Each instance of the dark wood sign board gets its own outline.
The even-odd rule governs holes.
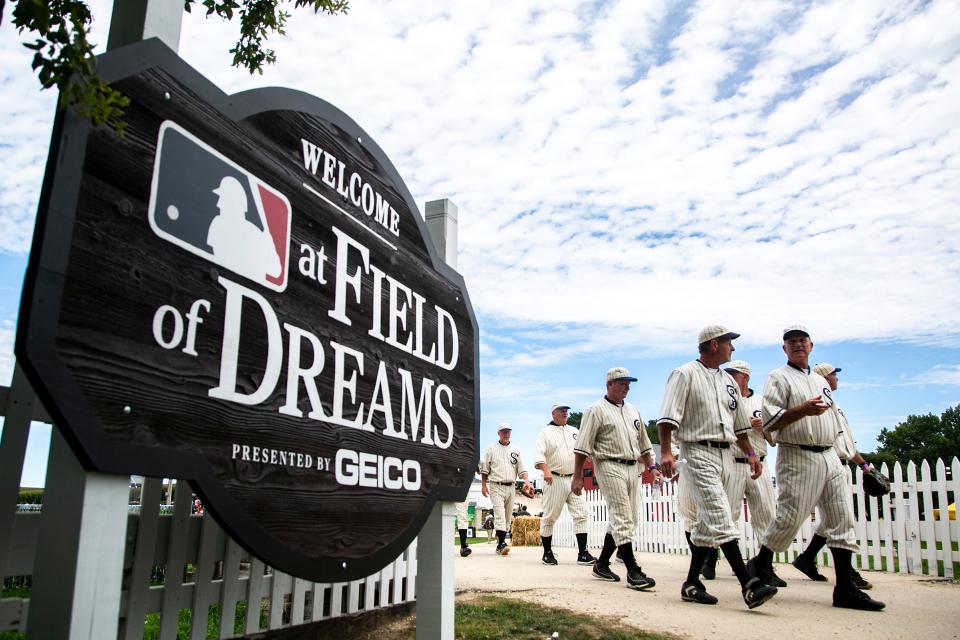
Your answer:
[[[226,95],[155,39],[106,53],[97,60],[102,78],[130,97],[125,136],[63,110],[57,115],[21,308],[15,353],[50,413],[88,470],[188,479],[225,529],[251,552],[281,570],[319,582],[362,578],[391,562],[417,535],[436,500],[464,500],[477,466],[479,426],[478,330],[464,282],[434,251],[414,201],[391,162],[367,134],[340,110],[313,96],[280,87]]]

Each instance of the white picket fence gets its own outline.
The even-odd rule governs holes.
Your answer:
[[[947,507],[960,498],[960,461],[954,456],[949,470],[942,459],[933,467],[926,461],[918,466],[910,461],[906,466],[896,463],[891,473],[885,464],[880,470],[891,479],[891,493],[879,499],[866,496],[861,489],[862,470],[850,475],[850,485],[856,518],[855,527],[860,549],[858,556],[859,567],[864,569],[955,578],[960,576],[960,521],[947,518]],[[676,483],[666,483],[661,486],[643,485],[636,547],[640,552],[685,554],[689,552],[681,522],[675,506]],[[600,490],[585,492],[589,515],[588,545],[601,548],[607,525],[607,508]],[[788,562],[804,549],[817,528],[819,515],[815,513],[802,526],[788,552],[777,554],[777,562]],[[760,547],[746,505],[739,525],[741,532],[741,549],[745,557],[752,557]],[[565,509],[554,530],[554,545],[572,547],[576,544],[572,522]],[[830,554],[825,551],[820,558],[820,564],[830,564]],[[934,517],[934,506],[940,507],[940,518]]]

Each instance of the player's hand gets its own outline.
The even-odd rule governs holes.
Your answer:
[[[662,473],[657,469],[653,469],[651,472],[651,479],[653,484],[661,488],[664,479]]]
[[[763,468],[763,464],[756,455],[748,457],[749,464],[751,471],[751,479],[757,480],[762,473]]]
[[[483,498],[484,497],[489,497],[489,492],[488,488],[486,484],[483,484],[481,490]]]
[[[544,469],[543,473],[543,477],[545,484],[550,485],[552,484],[552,475],[549,470]]]
[[[814,416],[821,415],[829,409],[829,405],[828,405],[822,401],[822,397],[819,395],[808,400],[801,405],[800,410],[801,413],[806,416]]]
[[[667,451],[668,452],[661,451],[660,470],[663,477],[670,478],[674,476],[676,471],[675,462],[675,458],[671,452]]]
[[[571,484],[571,491],[576,495],[581,495],[583,488],[583,477],[575,474],[572,479]]]
[[[751,417],[750,420],[751,427],[758,433],[763,433],[763,422],[762,418],[758,417]]]

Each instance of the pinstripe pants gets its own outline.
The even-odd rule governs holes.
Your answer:
[[[594,460],[595,472],[609,511],[607,533],[611,534],[617,546],[634,542],[638,523],[639,509],[640,481],[636,466],[609,460]]]
[[[541,537],[552,536],[554,524],[562,513],[563,506],[567,505],[571,517],[573,521],[575,533],[587,533],[587,512],[584,498],[571,492],[572,476],[564,476],[553,475],[551,483],[544,486],[543,493],[543,515],[541,519],[540,533]]]
[[[750,479],[750,471],[749,464],[736,463],[736,471],[739,478],[738,485],[740,492],[732,502],[736,502],[738,508],[734,516],[735,521],[740,519],[740,509],[745,494],[746,497],[753,529],[755,536],[760,536],[768,527],[775,515],[776,503],[776,493],[767,464],[764,464],[762,475],[755,480]]]
[[[469,527],[468,512],[468,506],[467,502],[459,502],[456,507],[457,525],[457,529],[465,529]]]
[[[775,518],[761,538],[763,544],[773,551],[782,552],[789,548],[802,524],[815,507],[819,508],[822,520],[818,532],[827,538],[827,546],[850,550],[855,553],[859,550],[855,537],[853,513],[846,494],[847,481],[844,470],[834,450],[830,449],[823,452],[805,451],[794,445],[780,444],[777,461],[778,498]]]
[[[854,503],[852,489],[849,484],[850,475],[850,468],[847,463],[841,461],[841,467],[844,474],[845,486],[844,493],[847,499],[851,514],[853,513]],[[828,532],[826,534],[825,521],[821,512],[820,522],[815,533],[818,535],[829,538]]]
[[[685,464],[679,472],[679,477],[677,481],[676,500],[677,510],[683,521],[683,529],[688,532],[692,530],[697,520],[697,512],[696,505],[691,496],[688,488],[689,480],[684,479],[687,471],[687,467]]]
[[[493,507],[495,530],[508,531],[512,520],[512,509],[515,491],[515,484],[511,482],[509,485],[504,485],[494,482],[488,482],[490,497]]]
[[[731,499],[736,490],[737,477],[733,455],[730,449],[718,449],[692,443],[681,443],[681,457],[686,458],[687,463],[680,481],[689,495],[696,508],[696,514],[690,530],[692,543],[697,546],[715,548],[729,541],[739,539],[739,531],[733,522],[733,512],[739,513],[739,505],[735,510]]]

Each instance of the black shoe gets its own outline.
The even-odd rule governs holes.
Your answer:
[[[584,551],[578,555],[577,562],[580,565],[592,565],[596,562],[596,558],[593,557],[588,551]]]
[[[711,553],[709,554],[704,562],[701,572],[702,577],[707,580],[714,580],[716,576],[717,554],[716,550],[711,549]]]
[[[885,608],[885,603],[874,600],[867,594],[859,589],[850,587],[845,588],[835,587],[833,594],[833,607],[856,609],[870,611],[879,611]]]
[[[819,572],[814,561],[808,560],[802,556],[798,556],[792,563],[792,565],[807,576],[810,580],[820,582],[826,582],[828,579]]]
[[[775,580],[778,580],[773,571],[772,567],[761,567],[756,562],[756,558],[752,558],[747,564],[747,570],[750,577],[759,579],[762,583],[776,588]]]
[[[750,609],[758,607],[766,602],[776,595],[777,591],[776,587],[766,584],[757,577],[752,577],[742,591],[744,601]]]
[[[718,601],[716,597],[707,593],[702,583],[692,583],[686,582],[682,585],[681,594],[681,599],[686,602],[694,602],[699,604],[716,605]]]
[[[769,573],[770,573],[771,580],[770,584],[778,588],[783,588],[788,586],[787,582],[785,581],[776,574],[775,570],[771,569]]]
[[[656,584],[655,580],[645,575],[639,567],[629,570],[627,576],[627,587],[638,590],[646,590],[654,587]]]
[[[469,556],[472,552],[472,551],[473,550],[468,547],[461,547],[460,552],[461,557],[465,557]]]
[[[592,575],[597,578],[607,581],[616,582],[620,582],[620,577],[611,571],[609,564],[602,564],[598,560],[593,566]]]
[[[856,569],[851,569],[854,585],[857,588],[864,591],[872,589],[873,587],[872,583],[863,578]]]
[[[508,555],[510,550],[510,546],[504,543],[505,544],[499,544],[496,548],[496,553],[503,556]]]
[[[542,559],[543,564],[550,565],[558,565],[558,562],[555,557],[551,550],[543,554]]]

